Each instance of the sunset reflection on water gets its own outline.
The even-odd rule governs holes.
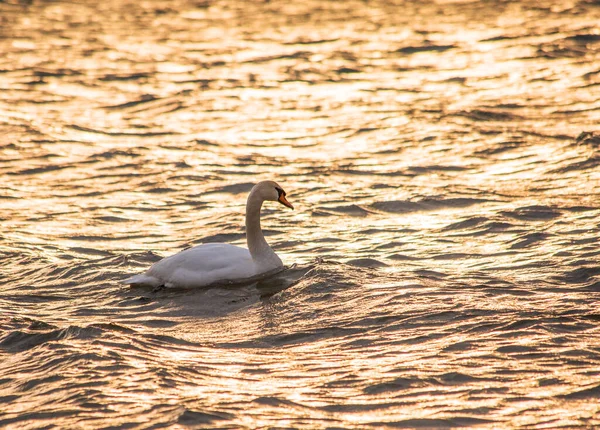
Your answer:
[[[600,8],[591,1],[493,2],[316,2],[189,2],[177,0],[141,2],[0,2],[0,176],[0,278],[4,280],[0,292],[0,428],[95,428],[109,426],[189,428],[597,427],[600,389],[597,298],[599,287],[599,159]],[[263,207],[262,224],[267,240],[289,268],[273,277],[245,285],[186,290],[129,289],[119,282],[166,256],[198,243],[225,242],[245,246],[244,216],[247,195],[255,182],[272,178],[284,186],[296,211],[284,211],[270,202]]]

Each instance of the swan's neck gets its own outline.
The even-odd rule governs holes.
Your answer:
[[[282,265],[281,261],[266,241],[261,228],[260,219],[260,215],[263,199],[256,194],[251,192],[248,198],[246,208],[246,232],[248,249],[255,263],[263,269],[271,269]]]

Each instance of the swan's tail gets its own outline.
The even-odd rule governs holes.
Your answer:
[[[158,287],[164,283],[156,277],[145,274],[138,274],[121,281],[124,284],[135,286],[143,286]]]

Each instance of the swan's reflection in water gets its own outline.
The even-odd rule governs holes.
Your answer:
[[[138,300],[145,303],[150,302],[155,302],[163,304],[161,313],[168,314],[174,316],[196,315],[200,317],[206,316],[205,310],[213,310],[207,314],[213,318],[217,314],[223,315],[249,305],[259,300],[267,300],[273,296],[293,286],[309,275],[318,263],[306,265],[295,265],[279,270],[272,274],[261,275],[258,279],[253,279],[232,283],[220,283],[209,286],[196,288],[184,288],[160,286],[155,288],[141,285],[128,287],[130,292],[139,293]]]
[[[293,286],[302,280],[306,275],[310,274],[311,270],[316,266],[314,265],[302,266],[298,265],[294,265],[280,272],[268,277],[266,277],[260,280],[256,281],[255,286],[259,292],[262,299],[266,299],[271,297],[276,294]]]

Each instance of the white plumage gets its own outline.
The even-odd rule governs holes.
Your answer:
[[[272,181],[263,181],[253,187],[248,197],[246,208],[246,232],[248,249],[242,247],[221,243],[202,244],[185,250],[157,262],[144,273],[132,276],[122,282],[126,284],[158,287],[163,285],[169,287],[191,288],[205,286],[217,283],[242,281],[283,269],[282,261],[267,243],[262,232],[260,224],[260,211],[264,200],[278,201],[284,205],[293,209],[292,205],[287,201],[285,191],[276,183]]]

